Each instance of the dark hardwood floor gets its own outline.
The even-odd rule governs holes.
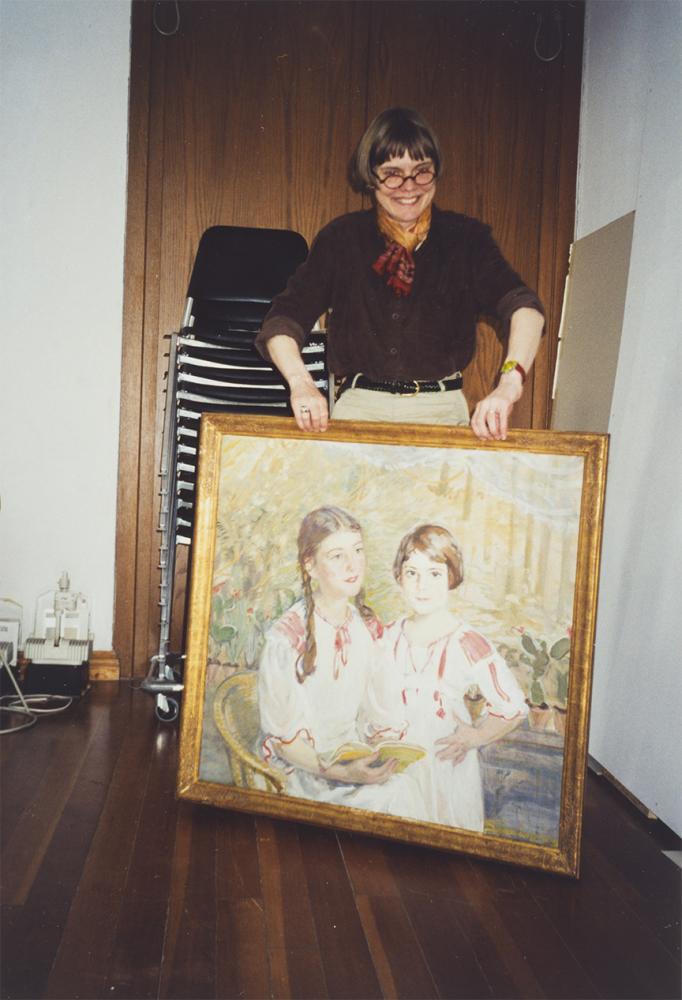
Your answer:
[[[42,719],[30,730],[0,739],[2,786],[2,998],[199,998],[247,997],[340,998],[680,998],[680,870],[661,850],[679,850],[679,840],[660,824],[646,819],[603,779],[588,775],[580,881],[434,851],[177,802],[174,796],[178,730],[155,721],[152,697],[123,684],[99,684],[62,716]]]

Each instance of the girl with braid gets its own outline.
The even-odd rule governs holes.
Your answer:
[[[303,519],[298,536],[298,556],[304,596],[269,629],[259,668],[259,704],[264,758],[287,773],[286,794],[418,819],[427,818],[419,787],[407,772],[395,773],[396,761],[377,762],[377,754],[343,763],[337,762],[325,767],[324,760],[343,744],[364,739],[360,720],[366,707],[369,674],[375,657],[375,641],[382,627],[363,599],[365,560],[361,527],[354,517],[339,508],[329,506],[313,510]]]

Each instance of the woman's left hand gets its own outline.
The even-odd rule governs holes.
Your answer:
[[[510,416],[514,405],[522,395],[522,382],[519,374],[514,372],[501,378],[498,386],[476,406],[471,422],[472,429],[479,438],[490,440],[506,440]]]

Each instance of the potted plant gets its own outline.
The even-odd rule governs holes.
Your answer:
[[[521,643],[524,651],[519,659],[531,669],[530,682],[527,702],[529,706],[531,728],[547,731],[552,725],[557,733],[564,734],[568,685],[568,666],[570,650],[570,637],[562,637],[549,647],[544,639],[535,640],[525,631],[521,638]]]

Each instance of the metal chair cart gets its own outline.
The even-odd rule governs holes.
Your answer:
[[[142,688],[155,696],[155,713],[161,721],[174,721],[180,713],[184,651],[170,651],[173,592],[177,545],[192,545],[198,436],[201,413],[213,412],[291,415],[287,385],[280,375],[254,348],[254,340],[274,296],[284,288],[290,276],[308,254],[305,238],[293,231],[219,226],[208,229],[201,237],[189,285],[181,332],[170,335],[160,471],[160,632],[158,652],[152,657]],[[303,347],[303,358],[320,391],[329,393],[324,334],[316,329]]]

